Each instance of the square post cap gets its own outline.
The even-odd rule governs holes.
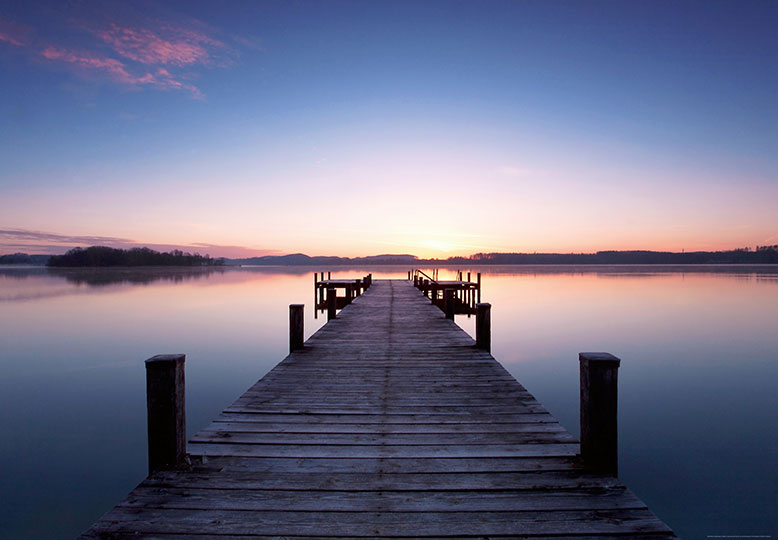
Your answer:
[[[581,352],[579,355],[579,360],[581,364],[585,364],[596,365],[604,367],[619,367],[621,360],[610,353],[602,352]]]
[[[146,368],[167,367],[171,365],[184,363],[186,355],[184,354],[163,354],[161,355],[156,355],[145,361]]]

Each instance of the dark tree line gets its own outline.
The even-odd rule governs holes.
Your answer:
[[[473,262],[481,264],[653,264],[778,264],[778,246],[760,246],[755,250],[744,248],[726,251],[710,252],[705,251],[693,252],[619,251],[602,251],[594,253],[567,254],[549,253],[479,253],[466,258],[449,258],[448,262]]]
[[[52,255],[47,264],[52,267],[99,267],[122,266],[220,266],[224,263],[223,259],[214,259],[207,255],[185,253],[179,250],[174,250],[170,252],[158,252],[145,247],[126,250],[100,246],[95,246],[87,248],[73,248],[63,255]]]
[[[38,265],[45,264],[51,256],[49,255],[31,255],[24,253],[16,253],[12,254],[0,255],[0,264],[17,264]]]

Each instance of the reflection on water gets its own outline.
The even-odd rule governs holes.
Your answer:
[[[484,273],[483,300],[492,303],[493,353],[572,433],[578,433],[578,351],[605,350],[620,356],[620,471],[625,482],[680,534],[686,538],[738,534],[774,534],[778,529],[774,510],[778,473],[778,394],[774,391],[778,350],[778,267],[596,267],[509,266],[465,269]],[[0,537],[72,538],[130,491],[145,475],[145,405],[143,360],[157,353],[187,352],[187,412],[189,433],[196,431],[286,355],[287,304],[306,303],[306,338],[324,321],[312,314],[313,267],[260,267],[252,268],[78,269],[0,268],[0,430],[0,464],[4,481],[0,486]],[[358,277],[372,271],[374,278],[405,278],[408,268],[330,268],[334,277]],[[475,319],[459,316],[456,322],[472,334]],[[440,271],[440,279],[452,278],[454,269]]]

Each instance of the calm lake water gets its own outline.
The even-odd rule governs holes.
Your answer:
[[[608,351],[620,357],[620,475],[627,485],[683,538],[704,538],[709,535],[778,535],[778,267],[662,267],[513,267],[463,268],[484,273],[483,300],[492,303],[493,355],[577,437],[578,433],[578,351]],[[285,356],[287,346],[288,303],[306,303],[306,338],[325,321],[312,312],[312,268],[284,267],[210,269],[72,270],[0,267],[0,474],[0,538],[73,538],[127,494],[146,475],[145,378],[143,360],[158,353],[187,353],[187,419],[189,434],[196,432]],[[405,277],[407,268],[330,268],[335,276]],[[472,335],[475,319],[457,315],[457,323]],[[441,269],[441,280],[454,272]]]

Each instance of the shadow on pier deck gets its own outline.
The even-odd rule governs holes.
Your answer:
[[[672,538],[674,533],[614,476],[592,473],[583,467],[577,441],[485,350],[475,347],[475,342],[406,280],[377,281],[265,376],[188,443],[191,466],[180,470],[157,470],[83,534],[82,538],[187,538],[191,537],[256,538],[376,538],[613,537]]]

